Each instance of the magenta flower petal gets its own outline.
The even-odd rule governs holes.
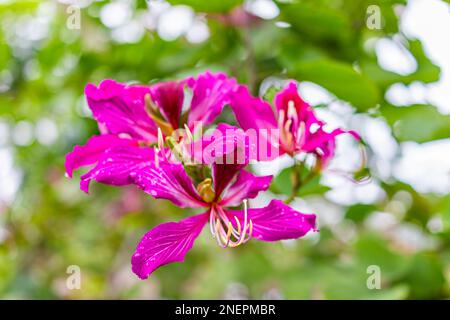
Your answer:
[[[240,205],[244,199],[251,199],[256,197],[260,191],[264,191],[267,190],[273,177],[274,176],[256,176],[244,170],[243,170],[238,173],[236,180],[229,186],[224,193],[222,201],[220,203],[221,206],[227,206],[231,207]]]
[[[241,85],[232,96],[232,99],[230,105],[240,126],[244,129],[249,137],[256,137],[255,145],[253,150],[257,150],[257,152],[253,154],[251,158],[262,161],[271,160],[277,157],[284,151],[280,148],[278,126],[276,118],[271,106],[260,98],[252,97],[247,87]]]
[[[185,81],[167,81],[169,82],[164,82],[151,86],[151,96],[154,102],[155,102],[166,119],[171,125],[173,129],[177,129],[180,125],[180,121],[181,113],[183,105],[184,97],[184,89]]]
[[[146,279],[151,273],[159,267],[174,262],[183,262],[187,253],[192,247],[196,239],[200,233],[208,219],[209,213],[202,214],[190,217],[179,222],[171,222],[160,224],[145,234],[138,245],[131,259],[132,267],[132,271],[142,279]]]
[[[278,93],[275,97],[274,103],[279,113],[282,109],[287,115],[289,103],[292,103],[299,118],[305,121],[312,116],[315,120],[315,117],[309,104],[304,101],[300,96],[298,92],[298,88],[296,82],[292,81],[291,80],[285,88]]]
[[[230,183],[233,179],[247,164],[213,164],[212,170],[214,186],[214,189],[216,193],[216,199],[219,199],[225,189]]]
[[[88,84],[85,89],[88,104],[92,111],[94,117],[99,123],[102,128],[112,134],[126,134],[135,139],[152,142],[156,141],[157,131],[157,127],[145,110],[144,96],[150,92],[150,87],[133,85],[128,86],[117,82],[113,80],[103,80],[98,87],[92,84]]]
[[[252,237],[256,238],[263,241],[275,241],[287,239],[293,239],[301,237],[308,233],[310,231],[316,230],[316,215],[312,214],[303,214],[293,209],[279,200],[272,200],[267,207],[254,209],[248,209],[248,214],[247,219],[252,221],[253,227]],[[244,221],[244,210],[234,211],[229,210],[227,213],[231,216],[229,217],[235,216],[239,219],[242,226]]]
[[[303,150],[307,152],[311,152],[315,150],[317,148],[319,148],[329,141],[331,140],[335,140],[336,136],[341,135],[339,134],[347,133],[347,131],[340,129],[336,129],[331,132],[326,132],[321,128],[319,128],[315,133],[310,135],[308,140],[307,140],[303,146]]]
[[[197,121],[201,121],[204,126],[211,124],[214,120],[221,112],[224,106],[230,102],[231,94],[236,85],[235,79],[229,78],[223,73],[213,74],[207,71],[196,78],[192,78],[188,80],[188,85],[193,91],[193,95],[188,120],[190,127]]]
[[[273,128],[277,128],[277,122],[274,113],[270,104],[262,100],[261,98],[253,97],[246,86],[240,85],[232,96],[232,100],[230,105],[234,113],[239,124],[244,130],[253,129],[257,130],[261,128],[269,129]]]
[[[138,170],[132,173],[132,177],[135,184],[141,188],[145,192],[151,195],[155,198],[160,198],[169,200],[179,207],[202,207],[206,205],[201,198],[195,188],[190,177],[186,173],[183,165],[164,162],[158,166],[154,163],[141,170]]]
[[[103,153],[96,166],[82,176],[81,175],[80,188],[87,193],[89,190],[89,184],[91,180],[95,180],[101,183],[117,186],[127,185],[134,182],[130,175],[138,170],[151,164],[155,158],[154,150],[152,148],[134,147],[114,147],[107,150]]]
[[[114,146],[137,146],[137,141],[129,139],[123,139],[113,135],[102,135],[98,136],[94,136],[89,139],[85,145],[81,146],[75,146],[72,152],[68,153],[66,156],[65,164],[66,172],[69,177],[72,177],[73,171],[79,168],[84,166],[88,166],[96,163],[104,152],[108,149]]]
[[[203,135],[201,140],[196,141],[187,147],[189,155],[193,156],[196,161],[206,164],[236,162],[244,163],[247,164],[250,159],[250,144],[245,133],[242,129],[226,124],[220,123],[211,134]]]

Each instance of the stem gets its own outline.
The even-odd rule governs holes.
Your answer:
[[[249,86],[253,93],[253,90],[255,90],[257,79],[257,72],[255,62],[255,58],[251,40],[251,35],[249,27],[248,26],[242,29],[244,45],[246,49],[247,53],[247,57],[246,62],[248,77]]]
[[[286,199],[285,203],[288,204],[292,202],[295,198],[300,190],[302,186],[306,185],[309,182],[315,177],[317,173],[315,170],[311,170],[308,174],[304,179],[302,179],[301,174],[301,172],[303,168],[303,163],[301,162],[296,162],[294,165],[292,175],[292,188],[291,195]]]
[[[295,198],[300,188],[302,183],[301,178],[301,170],[303,166],[302,162],[296,162],[294,165],[292,174],[291,179],[292,177],[292,189],[291,194],[285,202],[287,204],[291,203]]]

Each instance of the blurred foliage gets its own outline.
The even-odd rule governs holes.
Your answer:
[[[0,2],[0,119],[9,129],[0,140],[0,148],[11,151],[14,158],[14,167],[21,175],[20,187],[12,202],[0,203],[0,298],[223,298],[227,297],[309,299],[400,299],[415,298],[434,299],[449,298],[450,291],[450,196],[420,193],[391,177],[383,178],[373,172],[373,178],[384,188],[385,198],[372,204],[339,205],[323,198],[329,188],[322,185],[319,176],[311,180],[296,195],[311,201],[319,200],[338,210],[333,224],[321,223],[320,233],[296,242],[268,243],[253,241],[234,250],[221,250],[205,231],[183,264],[172,264],[160,269],[146,281],[140,281],[131,272],[130,257],[140,237],[156,224],[185,216],[195,211],[176,208],[166,201],[156,201],[131,187],[121,189],[95,184],[89,196],[78,190],[78,176],[71,180],[64,177],[64,156],[76,144],[81,144],[99,129],[86,111],[83,89],[88,82],[97,83],[105,78],[145,83],[194,74],[206,69],[225,71],[250,85],[255,94],[266,77],[292,78],[314,82],[331,92],[336,98],[351,104],[356,111],[388,122],[397,140],[422,142],[449,137],[450,118],[440,114],[434,106],[419,105],[400,107],[390,105],[384,98],[385,91],[394,83],[431,82],[439,80],[439,69],[426,55],[419,40],[409,39],[399,31],[398,8],[406,4],[406,0],[323,0],[279,1],[280,14],[273,20],[255,19],[243,26],[226,23],[217,17],[229,17],[231,10],[243,2],[238,0],[210,0],[168,1],[175,5],[184,4],[190,6],[209,23],[210,38],[196,45],[182,37],[166,42],[150,27],[136,41],[118,41],[100,19],[101,10],[110,1],[97,1],[81,9],[81,29],[67,28],[68,5],[51,1],[28,1]],[[401,75],[382,69],[373,50],[366,46],[372,39],[398,37],[417,62],[417,70],[409,75]],[[33,139],[28,143],[16,143],[13,129],[24,122],[36,126],[42,119],[51,121],[57,127],[57,139],[48,143],[43,139]],[[402,227],[417,230],[425,239],[419,249],[397,240],[396,234]],[[367,7],[376,4],[382,9],[383,29],[369,30],[365,23]],[[82,271],[82,290],[69,290],[65,287],[68,265],[79,265]],[[291,168],[283,170],[275,179],[270,192],[290,195]],[[368,221],[375,216],[387,212],[396,217],[398,225],[380,230],[369,227]],[[382,290],[369,290],[366,284],[370,264],[380,266],[382,274]],[[133,18],[139,19],[149,11],[144,1],[131,1]],[[442,229],[432,232],[428,226],[430,220],[437,217],[442,223]],[[0,181],[0,188],[6,188],[10,181]],[[228,109],[223,117],[233,119]],[[276,22],[289,23],[280,27]]]

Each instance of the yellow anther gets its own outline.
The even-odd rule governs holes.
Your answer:
[[[188,124],[184,124],[184,126],[186,133],[187,139],[187,143],[192,143],[194,140],[193,135],[191,131],[187,125]]]
[[[201,182],[197,185],[197,190],[202,198],[205,202],[210,203],[214,201],[215,197],[215,193],[212,185],[212,181],[211,178],[207,178]]]
[[[215,210],[211,212],[212,215],[210,219],[211,229],[212,234],[216,239],[219,245],[223,247],[236,247],[246,242],[251,238],[253,231],[253,221],[248,219],[248,215],[247,200],[244,200],[244,218],[243,225],[237,216],[234,216],[235,221],[235,225],[232,224],[224,210],[219,207],[215,207]]]
[[[172,126],[167,122],[161,114],[158,107],[157,106],[153,101],[150,94],[146,94],[144,97],[145,107],[145,111],[146,109],[147,113],[161,130],[164,135],[169,136],[172,134],[173,130]]]
[[[165,149],[164,148],[164,140],[163,135],[161,130],[162,129],[158,127],[158,148],[161,150]]]

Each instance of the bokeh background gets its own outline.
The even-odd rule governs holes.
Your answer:
[[[135,0],[96,1],[91,0],[21,1],[0,0],[0,298],[73,299],[90,298],[149,299],[172,298],[328,299],[444,299],[450,296],[450,75],[450,4],[442,0],[301,0],[292,2],[265,0],[189,0],[185,1]],[[131,273],[130,258],[140,237],[157,223],[179,219],[197,211],[178,208],[163,200],[155,201],[134,188],[117,188],[94,183],[90,196],[78,189],[79,171],[72,181],[64,176],[64,156],[74,145],[83,143],[97,130],[82,92],[86,84],[112,78],[120,81],[146,83],[196,74],[206,69],[224,71],[250,85],[254,93],[263,95],[266,89],[290,77],[301,81],[301,93],[332,126],[340,125],[360,131],[367,144],[370,181],[355,182],[342,173],[355,171],[361,159],[357,147],[345,137],[339,138],[337,157],[328,170],[301,190],[292,206],[305,212],[316,212],[321,230],[300,240],[275,243],[250,242],[236,249],[220,249],[205,230],[183,264],[174,264],[161,268],[144,282]],[[283,199],[289,191],[289,159],[282,159],[275,163],[253,166],[256,172],[277,174],[272,190],[251,202],[260,206],[275,197]],[[69,290],[66,284],[69,265],[79,265],[82,274],[81,290]],[[381,290],[367,288],[368,266],[379,266],[381,273]],[[235,121],[227,107],[220,120]]]

